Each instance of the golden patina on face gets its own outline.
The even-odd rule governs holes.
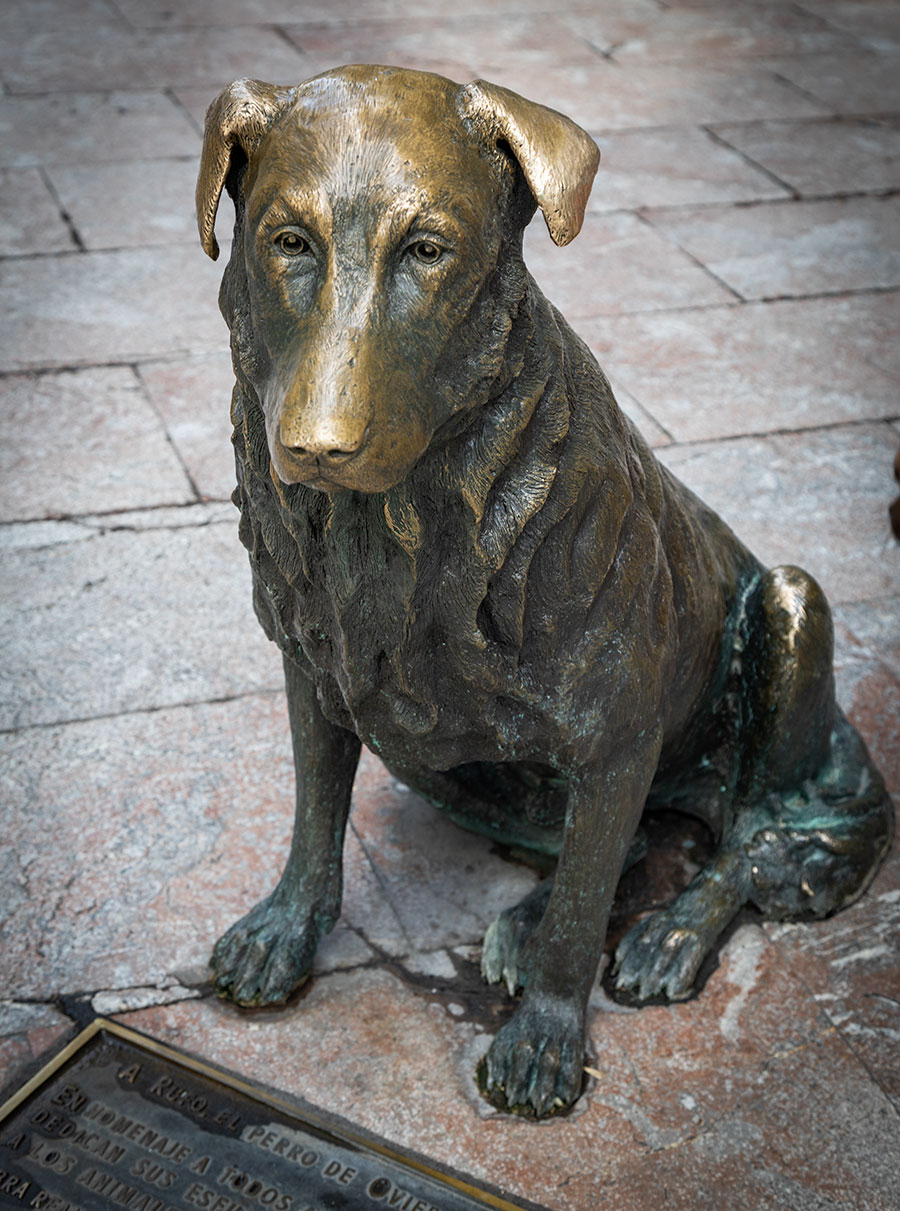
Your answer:
[[[253,320],[267,355],[258,381],[273,468],[284,484],[301,483],[324,491],[382,492],[402,480],[448,415],[449,402],[439,392],[434,373],[447,344],[496,262],[500,239],[502,172],[473,142],[451,102],[449,84],[431,76],[411,89],[406,75],[363,88],[352,80],[320,81],[303,91],[264,137],[250,162],[245,183],[244,252]],[[422,125],[411,124],[404,105],[412,102],[426,118]]]

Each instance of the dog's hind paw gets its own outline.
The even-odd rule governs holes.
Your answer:
[[[555,997],[536,996],[528,999],[527,994],[514,1017],[497,1035],[487,1055],[483,1070],[484,1094],[495,1106],[508,1112],[544,1117],[567,1107],[580,1095],[582,1085],[584,1040],[580,1014],[576,1006]]]
[[[210,963],[216,994],[247,1008],[283,1004],[308,978],[320,932],[305,918],[284,907],[275,891],[228,930],[215,945]]]
[[[672,1001],[683,1000],[689,996],[698,971],[709,949],[709,945],[698,931],[679,921],[667,911],[661,911],[637,923],[622,939],[616,952],[614,979],[616,989],[643,1002],[661,995]]]
[[[552,877],[541,882],[521,903],[500,913],[490,925],[484,937],[481,964],[482,975],[487,983],[504,981],[511,997],[525,982],[521,961],[525,947],[533,931],[542,918],[552,887]]]
[[[501,913],[490,925],[484,937],[481,964],[482,975],[487,983],[497,983],[504,981],[511,997],[523,985],[519,971],[518,960],[525,942],[531,932],[513,911]]]

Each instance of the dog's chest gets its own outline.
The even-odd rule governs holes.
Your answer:
[[[295,580],[285,621],[290,641],[301,649],[313,671],[323,711],[334,722],[351,729],[389,761],[441,768],[472,760],[508,760],[545,751],[555,732],[543,694],[519,666],[517,650],[483,634],[480,616],[484,595],[484,579],[476,562],[444,535],[444,543],[423,543],[416,554],[406,551],[372,511],[367,515],[333,519],[313,567],[307,559],[309,576]]]

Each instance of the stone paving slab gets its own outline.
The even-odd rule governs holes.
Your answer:
[[[231,444],[230,400],[234,379],[230,354],[224,351],[207,357],[143,363],[139,368],[138,373],[158,413],[164,420],[169,438],[181,457],[199,494],[206,499],[230,499],[235,483],[234,453]]]
[[[326,1093],[331,1109],[398,1142],[560,1211],[600,1206],[609,1198],[622,1208],[742,1205],[805,1211],[828,1205],[886,1211],[894,1206],[900,1121],[887,1098],[757,925],[740,928],[727,944],[700,1000],[632,1014],[606,1011],[601,1001],[589,1027],[597,1072],[589,1097],[572,1116],[539,1126],[496,1116],[479,1100],[471,1073],[488,1043],[483,1018],[466,1007],[464,976],[420,982],[403,972],[357,970],[319,979],[297,1009],[248,1020],[208,1000],[128,1015],[128,1023],[282,1090],[321,1104]]]
[[[83,163],[198,155],[200,146],[195,127],[176,103],[163,93],[146,90],[0,97],[0,167],[26,167],[44,163]]]
[[[731,207],[645,211],[646,218],[741,297],[751,300],[887,288],[900,285],[900,199],[895,197],[810,201],[735,209]]]
[[[577,327],[610,374],[678,441],[688,442],[777,430],[790,430],[892,417],[897,410],[900,351],[891,335],[896,326],[896,296],[875,295],[769,304],[581,320]]]
[[[162,521],[160,530],[114,529],[90,533],[82,541],[10,552],[4,556],[6,574],[0,582],[0,651],[5,652],[5,673],[0,728],[14,728],[220,698],[281,686],[281,661],[255,621],[251,607],[250,572],[233,523],[174,528]]]
[[[837,428],[687,446],[661,447],[659,458],[730,524],[737,534],[766,565],[800,564],[819,581],[832,605],[875,598],[894,592],[900,576],[900,547],[893,541],[888,527],[887,506],[891,491],[891,467],[895,446],[888,425],[866,424],[847,429]]]
[[[9,521],[187,503],[195,499],[189,481],[159,419],[132,368],[118,367],[0,378],[0,514]]]
[[[553,243],[539,214],[525,234],[525,258],[528,268],[552,303],[577,327],[582,320],[601,315],[616,315],[628,312],[666,310],[677,307],[709,306],[734,302],[734,294],[639,217],[623,210],[609,213],[588,213],[578,239],[562,249]]]
[[[835,27],[852,33],[866,45],[875,50],[889,51],[893,49],[900,49],[900,12],[895,5],[877,0],[804,0],[804,7],[822,17]]]
[[[477,55],[486,74],[501,72],[512,64],[525,63],[537,69],[553,61],[591,66],[598,61],[599,53],[590,41],[562,22],[549,22],[543,17],[492,16],[487,9],[481,16],[461,21],[455,11],[439,19],[363,20],[349,28],[334,24],[285,26],[285,32],[300,49],[319,58],[331,57],[333,62],[387,62],[432,70],[430,63],[440,61],[456,69],[445,73],[461,81],[472,77],[470,64]]]
[[[293,771],[284,697],[278,693],[246,696],[237,701],[132,714],[0,736],[0,777],[6,813],[5,842],[0,859],[6,906],[0,932],[0,982],[20,997],[51,1001],[58,992],[119,991],[166,985],[188,987],[206,982],[208,956],[217,937],[275,886],[287,855],[293,814]],[[368,937],[383,952],[406,954],[411,946],[359,840],[351,830],[345,848],[345,900],[341,924],[322,942],[316,967],[323,972],[372,960]],[[32,810],[36,796],[46,806],[39,816]],[[68,855],[65,871],[59,869],[59,853]]]
[[[117,30],[126,26],[118,9],[108,0],[78,0],[77,5],[68,0],[6,0],[0,8],[0,33],[18,37],[27,32],[39,32],[55,28],[76,31],[88,25],[95,30],[98,38],[102,38],[109,30]]]
[[[795,924],[766,923],[765,930],[791,963],[791,969],[813,993],[818,1004],[900,1112],[900,1070],[896,1061],[900,1042],[900,859],[894,850],[866,897],[849,909],[817,926],[814,933]]]
[[[861,52],[855,55],[841,54],[795,56],[791,58],[769,60],[770,65],[779,75],[834,111],[844,115],[894,113],[900,106],[900,53],[882,54]]]
[[[111,31],[100,42],[92,31],[41,32],[0,50],[0,73],[9,92],[30,94],[97,91],[101,89],[158,88],[180,84],[216,83],[222,76],[238,77],[242,75],[275,80],[289,80],[297,74],[299,55],[275,30],[255,27],[219,28],[214,26],[209,29],[142,33]]]
[[[72,250],[76,245],[68,226],[60,215],[59,207],[52,195],[46,180],[36,168],[0,170],[0,255],[7,256]]]
[[[881,660],[891,668],[896,675],[900,677],[900,600],[893,595],[842,607],[841,619],[855,642],[869,658]]]
[[[704,130],[688,127],[664,127],[655,129],[603,134],[597,138],[601,153],[601,163],[588,204],[589,211],[642,209],[651,205],[674,206],[773,200],[790,196],[789,190],[732,149],[724,146]]]
[[[663,11],[642,36],[627,39],[613,48],[613,58],[623,62],[682,62],[691,66],[699,62],[777,55],[801,55],[859,49],[856,40],[797,5],[785,5],[773,0],[763,3],[732,0],[728,5],[673,6]]]
[[[594,134],[647,126],[692,125],[762,119],[811,117],[830,113],[829,108],[780,78],[766,66],[753,61],[694,65],[688,73],[678,64],[624,65],[603,60],[593,67],[555,67],[544,69],[537,77],[525,67],[507,70],[495,81],[563,112]]]
[[[98,164],[48,164],[45,172],[70,218],[83,246],[89,250],[139,248],[156,245],[187,244],[198,247],[194,194],[197,175],[197,158],[195,154],[182,159],[131,160]],[[231,241],[233,220],[228,204],[217,214],[216,233],[220,246]]]
[[[838,119],[815,122],[765,122],[715,126],[714,133],[784,182],[802,197],[892,190],[900,187],[900,122],[895,118],[888,117],[880,119]]]
[[[221,269],[203,256],[185,273],[184,249],[173,246],[7,260],[0,265],[0,287],[5,299],[6,321],[0,334],[0,371],[132,361],[223,350],[228,335],[216,304]]]

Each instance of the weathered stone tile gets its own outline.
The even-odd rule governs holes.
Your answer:
[[[896,1063],[900,1039],[900,852],[895,847],[868,891],[858,903],[834,917],[811,926],[771,923],[765,926],[767,934],[785,956],[795,974],[812,991],[821,1010],[835,1026],[900,1112],[900,1071]]]
[[[900,586],[900,547],[889,538],[886,505],[891,486],[890,467],[894,452],[892,433],[887,425],[867,424],[701,445],[664,447],[658,456],[708,504],[718,512],[766,565],[800,564],[819,581],[833,605],[895,594]]]
[[[182,247],[161,247],[144,250],[121,250],[7,261],[0,265],[0,288],[4,293],[6,316],[0,336],[0,369],[12,370],[118,362],[219,351],[227,346],[227,331],[216,304],[221,268],[208,260],[199,248],[188,260]]]
[[[782,81],[763,63],[693,64],[689,72],[678,64],[628,65],[602,61],[592,67],[548,66],[538,75],[524,67],[511,67],[496,77],[496,82],[564,113],[593,133],[649,126],[692,125],[769,118],[798,118],[828,113],[828,109]]]
[[[189,88],[175,87],[170,90],[171,94],[193,122],[201,136],[204,130],[206,113],[211,103],[222,89],[231,82],[223,78],[217,86],[205,86],[197,88]],[[199,164],[199,144],[196,156]]]
[[[124,23],[117,9],[107,0],[80,0],[76,5],[69,0],[5,0],[0,9],[0,33],[11,38],[20,38],[27,33],[53,28],[67,29],[75,31],[89,24],[101,36],[109,29],[124,28]]]
[[[249,26],[265,23],[280,24],[297,20],[297,0],[194,0],[189,4],[174,4],[169,0],[117,0],[118,6],[127,20],[138,29],[151,29],[220,26]],[[344,20],[352,15],[346,0],[337,0],[332,9],[334,20],[340,20],[344,9]]]
[[[525,237],[525,261],[544,292],[570,322],[593,316],[730,302],[734,296],[636,216],[626,212],[587,215],[581,232],[575,243],[559,249],[551,240],[539,214],[529,227]]]
[[[280,685],[280,660],[253,617],[247,561],[231,524],[139,532],[114,530],[77,542],[7,553],[1,587],[0,651],[4,652],[5,692],[0,712],[0,727],[18,727],[231,696]]]
[[[423,984],[377,969],[341,973],[317,980],[297,1010],[248,1021],[214,1002],[194,1002],[128,1015],[127,1024],[328,1110],[439,1161],[559,1211],[591,1211],[611,1199],[624,1211],[643,1211],[650,1206],[743,1205],[764,1208],[852,1205],[862,1196],[868,1208],[889,1211],[897,1175],[895,1156],[900,1124],[886,1099],[758,928],[745,926],[733,936],[700,998],[686,1004],[631,1013],[595,1012],[590,1029],[597,1078],[573,1115],[541,1125],[496,1115],[477,1097],[471,1072],[489,1042],[478,1014],[452,1012],[452,981]]]
[[[696,1000],[685,1005],[647,1009],[628,1017],[596,1016],[592,1034],[603,1079],[593,1096],[629,1119],[635,1138],[627,1154],[613,1163],[618,1183],[638,1207],[657,1205],[663,1190],[668,1204],[680,1208],[711,1206],[786,1207],[853,1206],[864,1189],[865,1204],[888,1211],[897,1172],[894,1152],[900,1123],[885,1098],[756,925],[742,925],[719,955],[719,965]]]
[[[606,3],[581,6],[567,3],[553,18],[580,37],[587,39],[589,43],[604,54],[613,54],[620,45],[633,41],[652,37],[653,31],[664,17],[666,10],[654,0],[610,0]]]
[[[647,218],[656,226],[745,299],[792,297],[821,293],[900,286],[900,243],[895,236],[900,227],[900,200],[875,197],[754,206],[749,208],[713,207],[698,209],[648,211]]]
[[[349,28],[332,24],[287,26],[284,31],[302,50],[319,58],[331,55],[333,62],[381,62],[437,71],[463,83],[479,72],[487,75],[511,63],[539,68],[548,63],[592,64],[598,60],[598,52],[564,22],[550,23],[541,18],[491,15],[487,12],[461,21],[455,11],[443,17],[361,21]],[[477,61],[477,72],[471,65]],[[442,63],[444,68],[430,65]]]
[[[142,38],[142,61],[147,74],[157,87],[179,85],[190,87],[206,85],[217,86],[222,78],[227,83],[236,78],[249,77],[279,83],[292,84],[305,78],[304,57],[273,29],[242,25],[233,26],[214,23],[197,29],[147,33]]]
[[[670,444],[672,440],[671,435],[660,425],[656,421],[628,391],[614,380],[610,378],[610,384],[619,407],[633,422],[637,426],[648,445],[652,448]]]
[[[890,793],[896,802],[900,794],[900,678],[896,666],[896,631],[892,631],[889,639],[875,648],[858,640],[847,620],[865,617],[868,605],[874,618],[876,611],[869,602],[839,607],[835,612],[836,634],[835,657],[835,673],[838,698],[866,743]],[[876,632],[882,628],[877,624],[890,614],[890,603],[885,602],[881,620],[876,618]],[[894,605],[900,596],[895,590]]]
[[[0,255],[14,256],[31,253],[45,253],[70,250],[75,246],[72,236],[40,173],[35,169],[27,168],[18,170],[0,171]]]
[[[827,106],[835,113],[844,115],[889,113],[900,108],[900,54],[879,54],[861,52],[855,55],[848,54],[808,55],[768,60],[772,70]]]
[[[375,758],[365,755],[357,778],[358,800],[353,817],[353,826],[389,897],[413,949],[428,951],[450,946],[479,944],[488,926],[501,910],[520,901],[539,881],[535,871],[496,852],[488,839],[467,832],[406,788],[394,782]]]
[[[124,16],[138,28],[164,28],[199,26],[236,26],[256,24],[290,25],[299,23],[351,25],[364,20],[396,20],[426,18],[440,21],[446,18],[447,6],[444,0],[307,0],[300,6],[293,0],[194,0],[188,5],[177,5],[168,0],[115,0]],[[515,19],[524,14],[547,13],[547,0],[504,0],[491,6],[491,15]],[[453,9],[454,16],[477,18],[485,15],[485,0],[460,0]],[[616,16],[632,7],[641,13],[656,8],[649,0],[634,0],[630,6],[623,0],[609,0],[604,6]],[[589,0],[578,0],[566,6],[566,16],[572,14],[589,21],[596,7]]]
[[[51,24],[24,37],[6,40],[0,46],[0,69],[7,91],[14,93],[39,94],[54,92],[98,92],[108,89],[153,88],[156,84],[143,62],[140,37],[130,31],[109,26],[101,30],[90,26],[79,29],[61,29]]]
[[[0,549],[8,551],[50,547],[65,543],[76,542],[112,531],[139,531],[202,527],[222,522],[232,523],[235,518],[233,504],[221,501],[213,503],[197,503],[179,506],[159,506],[131,511],[82,515],[65,520],[17,522],[0,525]]]
[[[795,55],[857,49],[857,42],[799,7],[786,6],[775,0],[765,3],[733,1],[726,6],[670,7],[640,36],[629,38],[613,48],[613,57],[623,63],[666,62],[682,62],[691,63],[783,54]]]
[[[51,1005],[16,1001],[12,999],[0,1000],[0,1105],[39,1069],[43,1057],[48,1050],[55,1050],[75,1032],[74,1024]]]
[[[207,357],[175,361],[144,363],[139,370],[140,376],[157,410],[164,420],[170,439],[177,450],[201,496],[210,499],[229,498],[235,484],[234,453],[231,444],[230,401],[234,377],[229,353],[223,353]]]
[[[578,327],[605,367],[677,441],[692,441],[895,416],[897,407],[898,350],[890,335],[895,327],[896,297],[890,294],[848,298],[785,302],[581,321]]]
[[[698,204],[757,201],[788,197],[788,191],[775,183],[764,173],[752,167],[739,155],[713,140],[706,132],[692,128],[673,127],[608,134],[597,137],[602,159],[588,206],[590,211]]]
[[[7,524],[0,524],[0,550],[6,551],[48,546],[63,542],[80,541],[85,537],[85,528],[80,519],[76,521],[37,521]]]
[[[804,0],[804,8],[815,13],[836,28],[850,32],[864,44],[878,50],[900,49],[900,12],[890,0]]]
[[[847,605],[838,612],[839,621],[845,626],[856,649],[855,655],[864,659],[880,661],[888,665],[896,675],[900,677],[900,599],[896,595]]]
[[[819,121],[745,123],[716,127],[716,134],[786,183],[803,196],[888,190],[900,187],[900,122],[890,117],[876,119],[840,119]]]
[[[0,96],[0,166],[24,167],[45,163],[81,163],[198,155],[200,146],[197,133],[186,115],[163,92],[113,92],[51,94],[37,97],[17,96]]]
[[[17,375],[0,378],[0,515],[5,521],[187,502],[194,499],[188,479],[132,369],[116,368],[38,375]]]
[[[91,250],[133,248],[164,244],[189,244],[199,248],[194,198],[199,156],[184,159],[130,160],[107,164],[51,165],[46,170],[85,247]],[[230,241],[232,233],[231,203],[222,206],[217,217],[216,232],[220,245]]]
[[[206,980],[208,956],[217,937],[275,886],[287,855],[293,814],[294,782],[284,698],[280,693],[23,732],[0,737],[0,768],[6,808],[5,844],[0,858],[6,895],[0,961],[3,987],[19,998],[108,990],[107,1006],[116,992],[147,1002],[148,987],[157,986],[159,999],[178,1000]],[[371,960],[372,952],[358,933],[361,925],[380,947],[401,954],[408,944],[354,835],[345,844],[345,895],[342,921],[321,945],[316,970],[333,970]]]

